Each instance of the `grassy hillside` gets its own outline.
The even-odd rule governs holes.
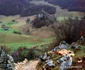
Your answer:
[[[15,50],[21,46],[23,47],[27,47],[30,48],[34,46],[35,45],[39,45],[45,43],[49,43],[53,40],[51,39],[53,38],[43,39],[36,37],[31,36],[19,35],[14,34],[5,32],[6,33],[0,33],[0,45],[5,45],[10,48],[12,49],[10,50]]]
[[[40,38],[36,36],[28,35],[20,34],[22,35],[18,34],[14,34],[13,32],[15,31],[19,31],[24,24],[26,24],[26,19],[29,17],[21,17],[17,15],[18,16],[11,16],[7,17],[5,16],[0,16],[0,20],[2,23],[0,25],[0,45],[5,45],[10,48],[11,48],[11,51],[13,51],[22,46],[23,47],[31,48],[32,47],[36,45],[38,45],[46,43],[50,43],[52,40],[52,38],[45,38],[47,39],[43,38]],[[7,27],[9,27],[8,31],[7,29],[6,31],[1,28],[1,27],[4,23]],[[16,22],[12,22],[13,19],[17,21],[17,24]]]
[[[20,47],[21,46],[23,46],[24,48],[24,46],[29,48],[37,44],[48,43],[50,43],[52,40],[52,38],[43,38],[45,37],[41,38],[43,37],[39,38],[39,35],[48,36],[50,33],[51,30],[47,28],[45,30],[45,26],[44,28],[41,28],[41,30],[37,29],[36,32],[35,30],[33,34],[36,36],[22,35],[24,34],[21,35],[12,33],[15,31],[19,31],[19,28],[20,30],[22,26],[26,24],[26,19],[29,17],[20,17],[19,15],[17,16],[11,16],[7,17],[5,16],[0,16],[0,21],[3,23],[0,23],[0,45],[5,45],[10,48],[12,48],[12,50],[14,50]],[[2,24],[4,24],[9,27],[10,27],[8,31],[3,30],[1,27]],[[59,20],[65,19],[62,17],[58,17],[58,21]],[[13,19],[17,21],[17,24],[16,22],[12,22]],[[47,29],[49,32],[46,32]],[[32,16],[31,18],[33,18]],[[47,33],[48,35],[46,35]]]

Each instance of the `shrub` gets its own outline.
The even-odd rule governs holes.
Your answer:
[[[4,45],[1,46],[1,47],[4,52],[9,53],[10,53],[10,50],[12,50]]]

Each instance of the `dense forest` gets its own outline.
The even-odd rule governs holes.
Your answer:
[[[3,15],[9,16],[10,15],[15,15],[20,14],[18,15],[25,16],[34,15],[38,13],[42,10],[42,8],[47,12],[51,14],[54,14],[56,11],[57,10],[53,7],[49,5],[37,5],[30,3],[32,0],[0,0],[0,14]],[[47,2],[55,5],[59,5],[61,7],[69,10],[70,11],[79,11],[84,12],[85,10],[85,6],[84,8],[85,4],[85,1],[83,0],[79,1],[81,0],[44,0]]]
[[[85,0],[44,0],[55,5],[58,5],[62,7],[63,8],[65,8],[69,10],[70,11],[80,11],[85,12]]]
[[[42,8],[47,12],[51,14],[54,14],[56,11],[57,10],[53,7],[46,5],[35,5],[30,3],[31,0],[0,0],[0,14],[3,15],[9,16],[10,15],[14,15],[18,14],[22,16],[27,16],[34,15],[38,13],[42,10]]]

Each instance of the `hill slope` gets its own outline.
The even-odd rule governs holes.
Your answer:
[[[44,0],[52,4],[62,6],[60,7],[65,8],[71,11],[80,11],[85,12],[85,6],[84,8],[85,4],[85,0]]]
[[[42,8],[46,11],[52,14],[55,13],[56,9],[53,7],[46,5],[38,5],[38,6],[29,2],[32,0],[0,0],[0,14],[2,15],[6,15],[6,16],[10,15],[14,15],[18,14],[22,16],[25,16],[34,15],[40,12]],[[51,11],[48,10],[51,9]]]
[[[38,0],[40,1],[32,0],[0,0],[0,14],[3,15],[7,15],[5,16],[20,14],[18,15],[25,16],[34,15],[38,13],[42,10],[42,8],[47,12],[51,14],[54,14],[56,12],[56,8],[49,4],[54,4],[55,6],[58,5],[61,7],[70,11],[78,11],[85,12],[85,6],[84,8],[85,4],[85,0]]]

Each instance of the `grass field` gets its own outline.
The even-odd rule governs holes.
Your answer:
[[[15,31],[19,31],[18,28],[18,27],[23,25],[27,23],[25,23],[26,18],[22,18],[18,16],[14,16],[16,17],[12,16],[14,17],[10,16],[8,17],[2,16],[0,20],[1,21],[3,22],[1,23],[0,24],[0,45],[6,45],[9,49],[10,47],[12,52],[13,51],[20,47],[25,47],[30,48],[36,45],[45,44],[43,43],[48,43],[52,42],[52,38],[48,38],[44,39],[46,38],[41,38],[29,35],[27,35],[21,34],[23,35],[17,34],[12,33]],[[8,27],[10,28],[6,31],[1,28],[1,25],[4,24]],[[12,19],[16,19],[18,22],[19,23],[13,22],[12,23]]]
[[[0,45],[5,45],[13,50],[15,50],[21,46],[23,47],[27,47],[30,48],[35,45],[39,44],[39,45],[43,43],[48,43],[52,42],[52,39],[54,38],[44,38],[46,39],[37,37],[26,35],[21,35],[12,33],[15,31],[19,31],[18,28],[19,27],[25,25],[23,24],[27,24],[25,22],[27,17],[25,18],[24,18],[17,16],[12,16],[14,17],[11,16],[7,17],[3,16],[0,20],[1,21],[3,22],[1,23],[0,24],[0,25],[5,24],[8,28],[9,26],[9,30],[5,31],[1,28],[1,25],[0,28]],[[63,17],[58,17],[58,20],[62,20],[65,18]],[[12,19],[17,19],[15,20],[19,22],[18,23],[14,22],[12,22]],[[66,18],[67,20],[67,17]]]
[[[58,21],[67,20],[70,18],[75,19],[77,16],[73,17],[58,17],[56,18]],[[81,17],[78,17],[79,20],[81,20]]]
[[[19,35],[6,32],[2,32],[4,33],[0,33],[0,45],[5,45],[10,48],[11,48],[12,51],[17,49],[18,48],[22,46],[23,47],[31,48],[32,47],[35,45],[39,45],[45,43],[49,43],[53,40],[51,39],[53,38],[43,39],[37,37],[31,36]]]

